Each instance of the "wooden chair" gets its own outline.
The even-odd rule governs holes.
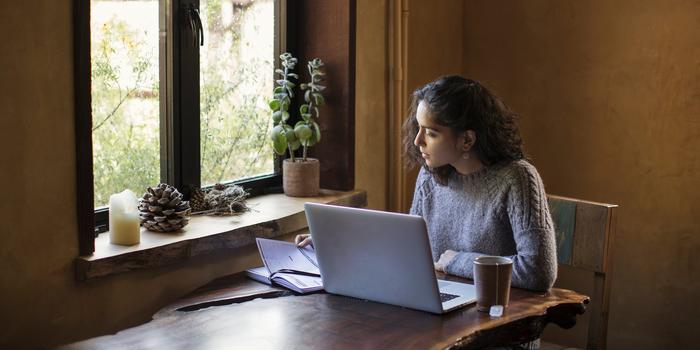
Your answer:
[[[558,260],[559,266],[564,265],[593,272],[594,276],[594,288],[590,306],[586,312],[591,314],[586,340],[586,349],[606,349],[606,341],[611,279],[612,242],[615,228],[617,205],[599,203],[557,196],[549,195],[548,199],[550,211],[554,222],[556,237]]]

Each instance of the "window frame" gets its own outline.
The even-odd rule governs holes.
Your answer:
[[[336,73],[336,79],[328,84],[331,92],[327,99],[326,113],[334,118],[322,118],[320,122],[322,131],[334,142],[319,143],[310,154],[322,160],[321,177],[321,188],[340,190],[350,190],[354,188],[354,92],[355,70],[355,0],[320,1],[316,0],[295,0],[293,7],[279,6],[279,0],[275,4],[275,12],[281,20],[275,25],[286,30],[276,30],[280,35],[278,42],[285,42],[286,49],[298,56],[301,63],[312,57],[332,57],[332,64],[327,64],[327,69]],[[173,185],[188,195],[189,185],[200,186],[199,103],[199,50],[195,50],[197,55],[185,55],[185,63],[192,62],[191,71],[182,71],[183,62],[177,56],[185,42],[191,42],[191,38],[177,30],[172,30],[172,45],[163,49],[173,55],[172,60],[165,60],[169,64],[164,72],[161,64],[160,76],[166,75],[166,89],[173,90],[165,104],[161,101],[161,133],[166,133],[166,142],[161,138],[161,158],[165,154],[167,161],[161,160],[161,180]],[[95,249],[94,241],[98,226],[107,223],[108,209],[102,208],[95,210],[94,206],[91,95],[90,24],[90,0],[73,0],[74,50],[74,88],[76,151],[76,182],[79,255],[91,255]],[[235,181],[254,195],[281,192],[281,162],[284,157],[275,156],[274,174]],[[199,0],[165,0],[166,12],[171,10],[172,18],[178,18],[183,5],[194,4],[199,9]],[[191,86],[176,90],[178,81],[188,81],[193,71],[197,71],[196,90]],[[338,29],[338,23],[332,14],[342,16],[348,25]],[[197,101],[182,109],[182,101],[177,96]],[[322,18],[311,25],[304,19]],[[319,40],[334,44],[327,47],[319,44]],[[167,21],[177,27],[179,21]],[[283,49],[278,43],[276,55]],[[189,117],[180,116],[184,111]],[[174,103],[179,100],[180,106]]]
[[[199,49],[192,44],[192,36],[179,18],[183,18],[185,9],[193,4],[199,10],[200,0],[159,0],[159,34],[164,31],[166,40],[159,40],[159,85],[164,97],[159,100],[160,110],[160,181],[170,184],[179,189],[188,198],[191,186],[201,187],[200,120],[200,110],[199,101],[200,93],[199,76],[200,72]],[[281,184],[281,157],[275,156],[273,173],[244,179],[225,182],[241,185],[252,195],[279,191]],[[95,208],[94,230],[96,234],[106,231],[108,224],[108,207]],[[277,34],[275,40],[274,56],[284,49],[284,35]],[[274,0],[275,15],[284,14],[285,0]],[[88,17],[87,35],[90,39],[89,19],[90,0],[85,0],[85,10]],[[280,22],[287,23],[283,21],[276,21],[275,33],[282,33]],[[86,50],[90,61],[89,42]],[[183,80],[191,83],[182,84]]]

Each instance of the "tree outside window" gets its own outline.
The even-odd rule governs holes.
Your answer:
[[[161,173],[161,140],[159,107],[165,92],[159,79],[159,69],[168,62],[159,55],[159,40],[170,37],[172,33],[159,33],[159,20],[163,6],[156,0],[91,0],[91,73],[94,198],[95,208],[107,205],[110,194],[129,188],[138,194],[167,177]],[[274,0],[241,1],[237,0],[200,0],[199,11],[204,29],[204,46],[199,47],[200,64],[199,133],[201,182],[203,186],[274,173],[274,157],[266,136],[270,127],[265,102],[271,97],[275,38]]]

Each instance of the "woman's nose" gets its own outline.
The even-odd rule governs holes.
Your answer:
[[[422,143],[422,131],[419,131],[414,139],[414,145],[416,146],[420,146]]]

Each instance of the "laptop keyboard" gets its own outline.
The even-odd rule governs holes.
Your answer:
[[[456,298],[459,296],[457,295],[456,295],[445,293],[440,293],[441,302],[443,303]]]

